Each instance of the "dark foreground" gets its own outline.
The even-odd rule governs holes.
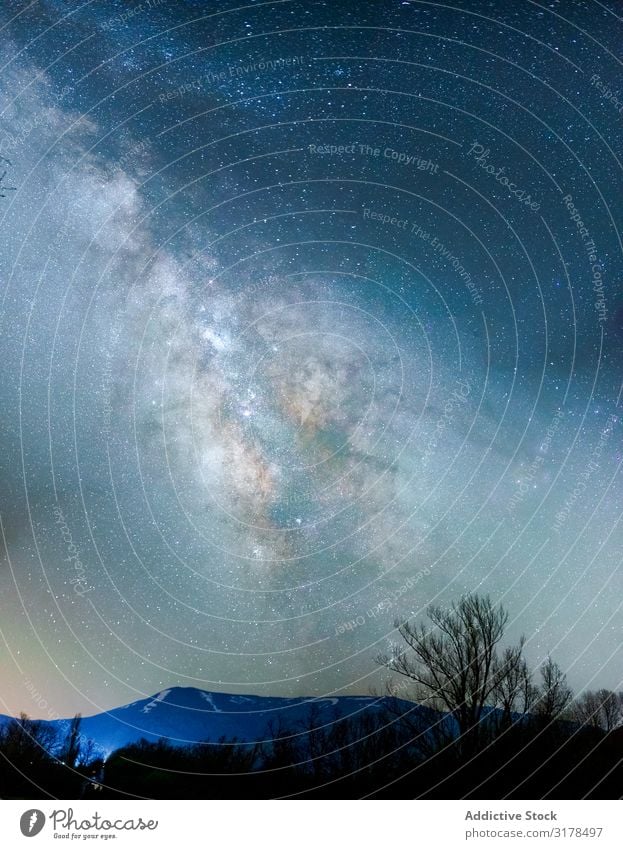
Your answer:
[[[283,724],[271,728],[272,741],[255,744],[225,738],[215,742],[175,746],[165,740],[135,742],[116,750],[103,761],[93,749],[82,753],[70,735],[53,754],[53,740],[41,740],[41,724],[23,718],[2,733],[0,749],[0,795],[4,798],[136,798],[189,799],[232,798],[307,798],[550,799],[575,798],[620,799],[623,786],[623,728],[608,732],[564,722],[544,722],[537,717],[509,723],[494,713],[468,738],[456,739],[446,716],[418,711],[399,717],[391,710],[368,717],[338,719],[320,726],[312,708],[306,720],[290,727]]]

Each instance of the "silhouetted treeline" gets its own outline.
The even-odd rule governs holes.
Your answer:
[[[525,717],[506,726],[497,712],[482,719],[482,749],[467,756],[457,737],[451,741],[447,727],[440,736],[435,727],[447,723],[447,716],[414,710],[400,719],[395,709],[388,708],[358,719],[338,719],[319,728],[313,710],[305,724],[273,728],[274,741],[258,745],[242,744],[234,740],[183,747],[143,741],[117,750],[106,761],[100,795],[106,797],[143,796],[152,798],[277,798],[290,796],[308,798],[505,798],[619,798],[623,784],[623,730],[606,731],[561,720],[545,723],[539,717]]]
[[[396,622],[402,641],[378,661],[390,671],[386,695],[356,716],[342,717],[336,712],[331,721],[313,704],[304,722],[270,725],[265,740],[256,744],[228,738],[179,747],[163,739],[155,743],[144,740],[117,750],[102,763],[92,742],[83,738],[78,715],[59,735],[46,724],[21,716],[0,731],[0,795],[5,797],[196,798],[475,798],[490,799],[620,798],[623,786],[622,694],[603,689],[584,692],[575,700],[559,665],[549,657],[534,674],[523,657],[524,641],[501,648],[508,614],[488,598],[469,594],[445,609],[435,605],[428,610],[429,623]],[[401,677],[407,687],[395,685]]]
[[[144,740],[117,750],[106,760],[101,795],[112,796],[140,794],[153,798],[272,798],[300,793],[336,797],[358,797],[373,784],[386,781],[389,775],[397,778],[410,768],[416,749],[415,743],[401,730],[393,714],[365,715],[357,719],[335,719],[320,725],[320,712],[311,707],[306,721],[291,726],[277,725],[270,727],[270,741],[252,744],[223,739],[215,743],[203,743],[182,747],[174,746],[165,741],[150,743]]]
[[[68,722],[66,728],[57,729],[45,722],[30,719],[22,713],[19,718],[13,719],[0,728],[0,798],[82,798],[89,783],[102,773],[103,762],[93,741],[85,739],[80,731],[81,719],[78,715]]]

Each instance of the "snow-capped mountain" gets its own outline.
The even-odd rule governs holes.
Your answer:
[[[82,718],[81,732],[85,738],[90,738],[106,753],[142,738],[152,741],[166,737],[171,743],[180,744],[210,740],[215,741],[222,737],[235,738],[246,742],[271,740],[270,727],[284,726],[297,727],[308,720],[312,711],[316,727],[347,717],[355,719],[371,714],[378,715],[389,707],[390,699],[361,696],[281,698],[246,695],[234,695],[205,691],[193,688],[175,687],[110,711]],[[417,708],[411,703],[392,699],[393,707],[400,705],[400,712],[407,713]],[[58,720],[47,723],[60,731],[67,728],[68,720]]]

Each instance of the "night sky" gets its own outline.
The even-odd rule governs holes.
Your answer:
[[[620,687],[622,675],[623,247],[622,242],[623,8],[614,1],[457,0],[453,5],[393,0],[277,0],[273,2],[63,2],[6,2],[0,14],[0,122],[1,226],[0,447],[0,712],[50,717],[107,709],[174,686],[285,696],[367,692],[383,682],[374,658],[394,641],[393,621],[473,590],[489,593],[510,611],[509,640],[527,634],[527,658],[535,666],[551,651],[575,688]]]

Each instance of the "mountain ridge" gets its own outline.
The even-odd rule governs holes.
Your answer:
[[[271,726],[282,724],[290,728],[300,728],[303,735],[313,713],[314,727],[321,727],[340,719],[355,719],[388,711],[402,714],[423,709],[414,703],[386,696],[308,696],[290,697],[245,695],[208,691],[192,687],[170,687],[148,697],[96,714],[82,718],[80,731],[83,739],[91,739],[106,755],[115,749],[145,739],[152,742],[162,739],[179,746],[207,741],[216,742],[222,738],[237,740],[250,745],[272,739]],[[60,733],[66,730],[72,719],[37,720]],[[14,718],[3,716],[0,721],[7,722]]]

